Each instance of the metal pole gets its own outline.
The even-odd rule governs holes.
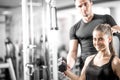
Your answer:
[[[26,66],[27,63],[29,63],[29,52],[28,48],[29,42],[29,31],[28,18],[28,4],[27,6],[28,0],[22,0],[22,21],[23,35],[23,71],[24,69],[23,73],[24,77],[22,78],[25,80],[30,80],[30,75],[29,77],[26,73],[29,71],[27,67]]]
[[[50,53],[52,64],[49,66],[52,68],[51,71],[51,75],[52,77],[50,78],[53,78],[49,80],[58,80],[58,75],[57,60],[57,31],[56,30],[58,29],[54,29],[57,27],[56,23],[57,25],[56,17],[57,19],[56,12],[56,0],[46,0],[47,6],[47,11],[48,25],[50,28],[47,28],[51,30],[48,31],[48,35],[49,39],[48,38],[49,42],[50,47],[51,45],[50,50],[51,50]],[[54,39],[53,37],[54,35]]]
[[[57,27],[57,23],[56,19],[57,21],[56,17],[57,19],[56,12],[56,0],[51,0],[51,14],[52,22],[52,26],[53,30],[51,32],[51,36],[54,35],[54,39],[52,40],[53,42],[52,41],[53,45],[53,50],[52,54],[53,58],[52,56],[53,60],[53,80],[58,80],[58,74],[57,61],[57,43],[56,45],[57,39],[56,40],[57,36],[57,34],[56,36],[57,32],[55,28]],[[51,38],[53,38],[52,36]]]

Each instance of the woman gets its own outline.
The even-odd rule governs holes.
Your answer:
[[[93,44],[96,49],[98,52],[97,54],[87,57],[87,59],[86,60],[80,76],[80,77],[74,74],[68,69],[67,69],[64,71],[63,71],[66,75],[67,76],[73,80],[119,80],[120,78],[120,60],[115,54],[115,52],[113,48],[112,35],[111,26],[107,24],[101,24],[97,26],[93,31]]]

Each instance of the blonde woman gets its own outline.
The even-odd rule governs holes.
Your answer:
[[[97,54],[92,55],[88,57],[87,58],[84,65],[80,76],[78,76],[72,73],[67,67],[67,63],[64,62],[64,60],[62,60],[62,64],[60,65],[59,66],[59,71],[64,68],[64,71],[63,71],[66,75],[67,76],[73,80],[119,80],[120,78],[120,59],[114,54],[116,54],[113,48],[113,42],[112,35],[111,26],[107,24],[101,24],[97,26],[93,31],[93,44],[94,46],[98,52]],[[62,65],[62,69],[61,67]]]

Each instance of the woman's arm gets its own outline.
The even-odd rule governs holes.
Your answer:
[[[85,75],[86,69],[89,63],[92,59],[94,55],[87,57],[86,61],[85,62],[84,66],[81,72],[81,75],[79,76],[76,75],[69,70],[68,69],[64,72],[66,75],[67,76],[72,80],[86,80],[86,76]]]
[[[115,75],[116,73],[119,78],[120,80],[120,59],[117,57],[116,56],[113,60],[112,65],[113,70],[115,73]]]

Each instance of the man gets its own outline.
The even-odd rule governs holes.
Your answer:
[[[80,67],[81,70],[84,64],[84,62],[86,58],[87,57],[90,55],[98,53],[97,52],[93,45],[92,34],[93,30],[98,24],[102,24],[106,23],[111,25],[112,26],[111,28],[113,33],[116,32],[120,32],[120,28],[116,23],[113,18],[109,15],[98,15],[93,13],[92,10],[92,6],[93,4],[91,0],[75,0],[75,5],[77,9],[80,13],[82,15],[82,19],[78,22],[72,27],[71,26],[70,33],[70,43],[69,52],[67,56],[67,64],[71,70],[71,67],[72,69],[74,65],[77,58],[77,52],[79,43],[81,47]]]

